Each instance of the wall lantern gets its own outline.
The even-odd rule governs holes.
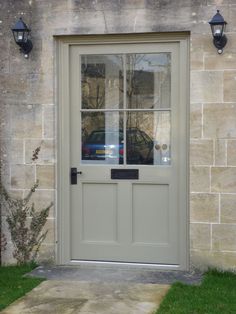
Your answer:
[[[219,12],[219,10],[217,10],[217,12],[209,23],[210,24],[213,37],[213,42],[215,46],[218,50],[218,53],[221,54],[223,53],[223,49],[225,46],[227,42],[227,38],[225,34],[224,33],[226,26],[227,22],[225,21],[223,17]]]
[[[25,58],[28,58],[28,55],[31,50],[32,50],[33,46],[33,45],[30,39],[29,40],[30,31],[31,31],[21,18],[16,22],[16,23],[12,29],[13,34],[16,44],[20,46],[20,50],[23,54],[24,53]]]

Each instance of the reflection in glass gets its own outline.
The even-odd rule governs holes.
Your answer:
[[[127,119],[126,123],[127,127],[126,133],[127,153],[127,164],[164,165],[170,165],[171,156],[170,137],[170,112],[166,111],[162,112],[158,111],[156,112],[127,112]]]
[[[127,93],[126,91],[127,98],[127,108],[134,109],[142,109],[170,108],[171,104],[170,94],[171,84],[171,53],[158,53],[154,54],[127,54]]]
[[[92,164],[122,164],[123,162],[123,114],[116,112],[82,112],[82,162]]]
[[[122,56],[116,55],[81,55],[81,78],[82,92],[81,90],[82,98],[82,109],[118,109],[123,107],[123,73]]]

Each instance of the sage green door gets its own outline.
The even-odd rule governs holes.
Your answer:
[[[71,166],[78,169],[77,184],[71,184],[70,189],[71,200],[70,217],[71,226],[70,230],[71,260],[125,262],[179,265],[185,251],[186,243],[186,233],[180,228],[186,221],[179,200],[184,194],[185,185],[179,181],[186,164],[186,157],[181,150],[186,139],[183,126],[186,118],[180,102],[180,52],[179,43],[99,44],[74,45],[70,47],[70,160]]]

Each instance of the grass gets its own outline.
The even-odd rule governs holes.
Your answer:
[[[225,314],[236,313],[236,274],[228,272],[219,272],[215,270],[210,270],[205,275],[202,284],[199,286],[192,286],[184,284],[178,282],[172,285],[166,296],[162,302],[160,307],[155,314]]]
[[[16,266],[12,266],[0,267],[0,311],[6,307],[15,300],[24,295],[35,287],[45,279],[35,278],[29,278],[23,277],[24,274],[31,271],[37,265],[29,264],[31,265]]]

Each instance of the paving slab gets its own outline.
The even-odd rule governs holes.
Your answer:
[[[84,314],[152,314],[158,307],[162,299],[168,290],[170,285],[150,284],[120,283],[97,282],[73,281],[60,281],[55,280],[51,281],[45,281],[26,295],[1,312],[3,314],[75,314],[79,313]]]

